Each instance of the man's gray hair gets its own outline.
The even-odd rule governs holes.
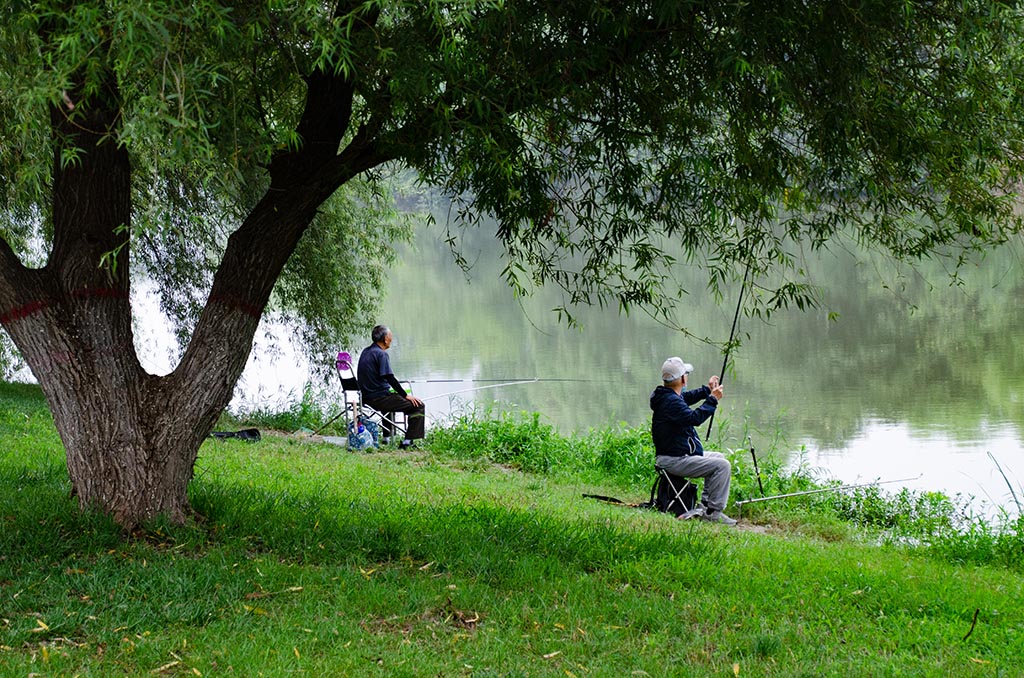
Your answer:
[[[390,331],[386,325],[376,325],[372,330],[371,334],[371,338],[374,343],[379,343],[383,342],[387,335]]]

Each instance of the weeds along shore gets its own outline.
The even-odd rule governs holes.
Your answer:
[[[986,522],[971,515],[961,500],[931,493],[887,492],[875,487],[748,505],[739,530],[675,521],[666,515],[582,498],[584,492],[614,496],[630,502],[645,501],[653,478],[647,431],[619,426],[572,437],[560,436],[537,415],[465,416],[432,431],[419,451],[354,453],[300,432],[326,421],[321,413],[276,435],[260,416],[225,424],[256,425],[266,432],[261,441],[211,440],[202,447],[189,495],[197,517],[184,527],[157,522],[126,536],[106,517],[80,512],[70,495],[62,448],[38,387],[2,384],[0,388],[0,675],[465,675],[469,676],[772,675],[1016,675],[1024,650],[1024,567],[1020,517]],[[766,495],[818,488],[807,470],[787,471],[768,452],[758,459]],[[733,502],[760,494],[744,450],[724,450],[734,461]]]
[[[891,491],[879,484],[838,491],[840,481],[824,481],[805,462],[792,463],[778,449],[784,445],[784,432],[772,431],[770,449],[760,452],[756,470],[747,448],[723,449],[710,440],[708,447],[726,453],[733,465],[730,505],[760,497],[805,493],[801,496],[742,506],[741,513],[748,525],[772,525],[784,531],[820,536],[826,539],[859,538],[870,542],[907,545],[953,562],[971,562],[1024,570],[1024,523],[1020,503],[1024,490],[1008,484],[1010,504],[981,513],[973,496],[907,490]],[[616,497],[632,503],[647,501],[653,479],[653,448],[648,427],[610,426],[579,435],[563,436],[538,413],[498,413],[484,407],[459,414],[430,431],[428,441],[431,457],[481,467],[492,465],[564,482],[583,482],[615,489]],[[228,418],[225,425],[256,426],[288,432],[319,431],[343,435],[343,421],[321,407],[323,396],[307,388],[300,399],[277,411],[255,410],[240,418]],[[720,421],[721,430],[729,430],[729,422]],[[745,440],[746,432],[734,438]]]

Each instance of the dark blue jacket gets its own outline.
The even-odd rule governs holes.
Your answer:
[[[696,428],[713,414],[718,402],[706,384],[699,388],[677,394],[670,387],[658,386],[650,395],[650,405],[653,413],[651,430],[656,456],[685,456],[694,455],[703,456],[703,448]],[[696,410],[689,407],[701,400],[705,400]]]

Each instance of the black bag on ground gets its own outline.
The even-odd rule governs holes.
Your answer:
[[[651,489],[650,507],[677,516],[693,509],[697,502],[697,488],[695,484],[686,478],[670,474],[666,472],[658,471],[658,475]]]

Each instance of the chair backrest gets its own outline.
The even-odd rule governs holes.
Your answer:
[[[334,365],[338,372],[338,376],[341,380],[341,388],[347,391],[355,391],[359,390],[359,383],[355,376],[355,368],[351,353],[347,351],[338,351],[338,358]]]
[[[348,352],[342,351],[338,353],[336,361],[336,369],[342,384],[343,390],[347,392],[351,391],[358,392],[359,388],[353,360],[352,356]]]

